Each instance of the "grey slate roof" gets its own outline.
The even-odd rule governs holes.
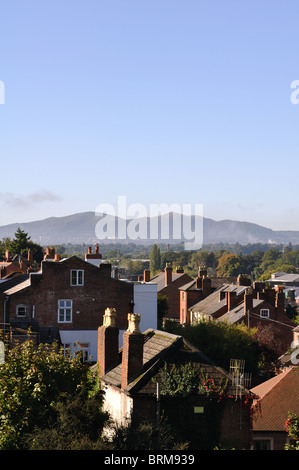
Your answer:
[[[144,333],[143,369],[143,370],[138,378],[138,381],[145,376],[148,371],[155,362],[159,360],[161,355],[165,355],[168,350],[176,343],[182,340],[182,336],[174,335],[166,332],[150,329]],[[108,383],[117,387],[121,387],[121,363],[106,373],[102,378],[103,381]],[[125,390],[130,391],[136,384],[136,380],[127,385]]]
[[[165,286],[165,274],[166,273],[162,272],[150,279],[151,280],[147,283],[152,284],[157,284],[157,290],[158,292],[164,288]],[[172,282],[173,282],[180,278],[180,277],[185,275],[185,273],[172,273]]]
[[[0,292],[4,293],[8,295],[10,291],[14,289],[18,289],[18,286],[29,280],[29,275],[27,274],[20,274],[13,277],[4,280],[0,282]]]
[[[245,316],[244,309],[244,301],[238,305],[234,308],[217,319],[215,320],[219,322],[226,321],[229,323],[235,323]],[[264,300],[253,299],[253,309],[264,302]]]
[[[238,295],[245,290],[249,286],[239,286],[235,284],[224,284],[204,299],[193,305],[189,310],[195,312],[203,313],[209,315],[211,315],[216,312],[222,307],[227,304],[225,299],[220,300],[220,292],[235,291]]]
[[[223,379],[228,380],[228,386],[227,393],[234,394],[235,388],[232,384],[230,374],[222,368],[213,363],[205,354],[187,342],[183,337],[158,330],[149,329],[144,334],[145,338],[143,360],[143,367],[139,374],[122,392],[132,395],[138,393],[138,395],[154,395],[156,392],[156,385],[151,379],[158,375],[160,368],[164,366],[165,361],[172,364],[194,363],[198,365],[206,377],[213,378],[216,384],[220,384]],[[106,373],[101,379],[106,385],[111,385],[120,389],[121,385],[121,352],[120,350],[119,360],[119,364]],[[242,387],[242,393],[248,394],[248,390]]]

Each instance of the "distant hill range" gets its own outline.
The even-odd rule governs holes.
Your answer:
[[[145,244],[151,244],[155,242],[165,242],[173,244],[184,241],[184,237],[172,239],[173,214],[166,216],[162,216],[157,223],[161,225],[163,220],[168,217],[170,233],[170,239],[165,239],[160,234],[154,239],[149,237],[136,240],[129,237],[127,239],[121,238],[98,239],[96,235],[96,227],[100,219],[94,212],[84,212],[62,217],[52,217],[42,220],[25,223],[16,223],[3,226],[0,226],[0,239],[7,237],[13,238],[18,226],[31,236],[31,240],[44,246],[53,244],[64,244],[68,243],[77,244],[111,243],[115,242],[120,243],[127,243],[129,242]],[[239,243],[242,245],[258,243],[273,244],[299,244],[299,231],[276,231],[253,223],[228,220],[215,221],[208,218],[203,218],[202,224],[203,230],[203,244],[218,243],[226,243],[230,244]],[[153,219],[148,218],[146,219],[140,219],[140,224],[147,227],[149,235],[150,224],[153,223]],[[112,225],[115,220],[115,229],[117,234],[119,223],[124,222],[117,218],[108,220]],[[195,221],[193,217],[191,228],[194,231]],[[125,224],[126,228],[133,221],[127,220]],[[140,229],[137,226],[136,230],[140,233]]]

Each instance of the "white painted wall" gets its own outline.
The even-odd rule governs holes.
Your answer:
[[[143,332],[148,329],[151,328],[157,329],[157,284],[137,283],[134,286],[134,313],[141,314],[140,328],[141,332]]]
[[[134,286],[134,313],[138,313],[141,314],[140,330],[143,332],[150,328],[157,329],[157,284],[135,283]],[[76,343],[89,343],[89,352],[90,360],[95,361],[97,360],[97,352],[98,334],[97,330],[60,330],[61,340],[63,344],[70,344],[72,354],[77,350]],[[124,330],[119,330],[119,347],[122,347],[123,335]]]
[[[104,389],[105,393],[104,398],[103,409],[108,412],[111,416],[114,422],[119,425],[127,425],[130,418],[133,407],[133,402],[132,398],[121,392],[121,390],[110,386],[105,385]]]
[[[98,334],[97,330],[60,330],[60,334],[61,340],[63,344],[70,344],[71,350],[71,354],[75,353],[78,349],[76,343],[89,343],[89,356],[92,361],[97,361],[97,346]]]

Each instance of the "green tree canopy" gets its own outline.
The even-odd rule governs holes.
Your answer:
[[[89,398],[98,399],[98,410],[102,402],[102,393],[97,386],[95,378],[91,375],[89,366],[82,364],[80,356],[70,359],[65,357],[61,351],[57,351],[56,345],[40,345],[37,349],[32,340],[30,340],[6,352],[4,364],[0,364],[0,450],[24,449],[26,436],[31,433],[37,428],[41,430],[53,427],[57,421],[61,408],[57,407],[59,402],[66,402],[67,399],[71,401],[76,398],[81,397],[81,407]],[[103,426],[105,419],[105,414],[100,421]],[[101,426],[97,431],[101,433]]]
[[[160,249],[157,244],[154,244],[150,255],[150,268],[151,272],[153,275],[157,273],[161,268],[161,258]]]

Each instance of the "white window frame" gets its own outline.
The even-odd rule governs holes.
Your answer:
[[[73,304],[72,300],[68,299],[59,299],[58,302],[58,323],[72,323],[72,310]],[[61,311],[63,311],[63,319],[61,319]],[[70,319],[67,319],[67,315],[69,314],[70,315]],[[70,312],[67,311],[70,310]]]
[[[78,351],[80,351],[82,355],[82,360],[83,362],[87,362],[89,360],[90,354],[90,344],[88,343],[80,343],[80,342],[76,344],[77,350]]]
[[[25,304],[18,304],[16,307],[16,317],[21,318],[26,318],[27,312],[27,308]],[[21,309],[23,309],[24,313],[25,314],[20,314],[19,311]]]
[[[271,437],[258,437],[258,436],[254,438],[253,437],[252,450],[254,450],[255,444],[257,442],[268,441],[270,444],[270,449],[268,450],[273,450],[273,438]]]
[[[268,309],[260,309],[260,317],[263,318],[269,318],[270,316],[270,310]]]
[[[84,284],[84,270],[78,269],[72,269],[70,272],[70,285],[73,286],[83,286]],[[73,273],[75,273],[75,280],[73,283]],[[80,277],[80,273],[81,275],[81,280]]]

